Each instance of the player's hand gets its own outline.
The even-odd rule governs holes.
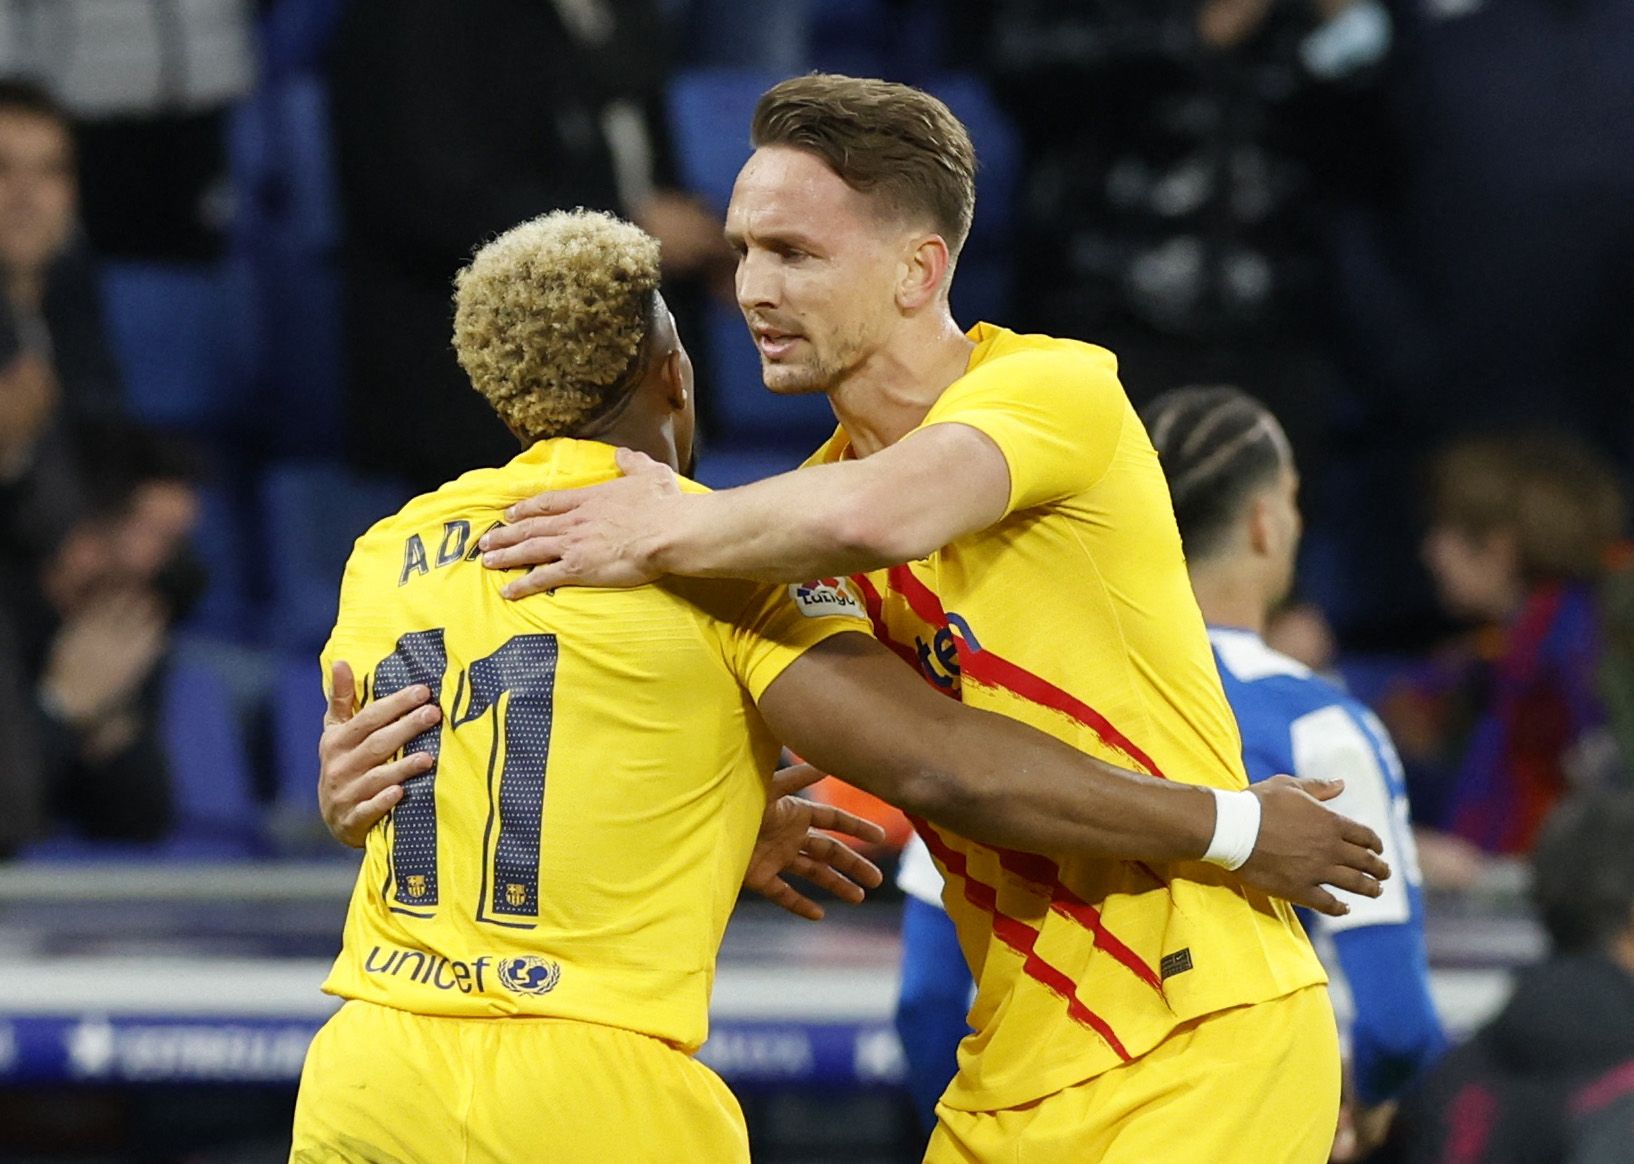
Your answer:
[[[479,541],[485,567],[503,570],[532,567],[526,575],[507,584],[501,593],[514,600],[565,585],[628,588],[651,582],[661,575],[651,559],[660,534],[668,527],[671,508],[682,496],[676,474],[670,468],[632,450],[619,449],[616,461],[625,476],[581,489],[542,493],[514,505],[505,513],[509,524],[490,531]]]
[[[797,916],[814,921],[823,919],[824,908],[790,886],[783,874],[796,875],[854,905],[864,900],[866,889],[879,887],[884,877],[876,865],[822,830],[833,830],[870,843],[880,843],[886,837],[882,827],[838,808],[798,798],[793,794],[823,778],[823,772],[803,763],[775,773],[771,795],[743,884]]]
[[[438,723],[442,715],[425,685],[412,685],[355,711],[356,683],[349,664],[339,660],[332,666],[330,692],[319,749],[320,768],[318,795],[321,816],[334,838],[351,847],[362,847],[369,831],[402,799],[404,781],[429,769],[435,761],[429,754],[417,753],[392,760],[409,742]]]
[[[1374,898],[1383,893],[1379,883],[1390,876],[1389,866],[1381,859],[1382,841],[1371,829],[1325,807],[1321,802],[1333,799],[1343,791],[1343,781],[1296,780],[1288,776],[1277,776],[1250,786],[1262,805],[1259,837],[1250,859],[1237,872],[1243,880],[1271,894],[1331,916],[1344,916],[1350,908],[1329,892],[1329,886]]]

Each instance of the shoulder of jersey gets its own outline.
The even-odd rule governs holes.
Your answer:
[[[1115,375],[1117,368],[1116,356],[1108,349],[1079,340],[1052,336],[1039,333],[1006,333],[998,339],[989,361],[999,361],[1020,356],[1044,357],[1065,372],[1090,375]]]

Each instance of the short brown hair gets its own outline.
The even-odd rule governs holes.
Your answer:
[[[513,228],[482,247],[456,277],[454,343],[457,358],[476,389],[519,438],[534,440],[574,434],[592,422],[609,416],[630,397],[643,363],[645,342],[651,330],[659,281],[659,242],[638,228],[607,213],[580,210],[551,212]]]
[[[1625,502],[1617,475],[1608,462],[1580,440],[1559,433],[1477,435],[1459,440],[1441,452],[1432,465],[1430,497],[1431,520],[1479,540],[1501,532],[1514,536],[1522,576],[1531,584],[1562,580],[1595,580],[1605,573],[1609,553],[1624,534]]]
[[[752,118],[751,143],[754,147],[786,146],[814,153],[854,190],[879,196],[893,213],[909,219],[926,219],[941,234],[956,258],[969,232],[974,209],[976,156],[967,130],[942,101],[915,87],[881,80],[815,73],[781,82],[762,95]]]

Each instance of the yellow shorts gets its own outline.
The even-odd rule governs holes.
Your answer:
[[[698,1161],[748,1164],[747,1129],[738,1102],[716,1074],[670,1044],[628,1030],[573,1021],[531,1018],[474,1019],[424,1016],[351,1000],[318,1032],[305,1061],[294,1119],[291,1164],[607,1164],[612,1161],[646,1164]]]
[[[926,1164],[1293,1164],[1326,1164],[1334,1138],[1340,1097],[1340,1055],[1335,1022],[1326,987],[1312,986],[1271,1002],[1228,1010],[1182,1025],[1150,1052],[1135,1061],[1021,1107],[993,1112],[965,1112],[938,1105],[938,1123],[925,1157]]]

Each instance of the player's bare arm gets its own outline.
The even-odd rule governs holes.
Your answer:
[[[913,561],[998,521],[1005,512],[1010,490],[1009,469],[999,448],[986,435],[964,424],[931,425],[864,459],[809,467],[742,487],[709,494],[682,493],[671,470],[627,449],[618,454],[625,477],[589,488],[542,494],[517,504],[507,514],[512,523],[484,536],[484,564],[497,569],[530,568],[528,573],[507,585],[506,597],[517,598],[564,585],[634,586],[667,574],[748,578],[778,583],[855,573]]]
[[[1134,774],[1096,760],[1053,738],[1005,717],[963,706],[936,693],[872,638],[860,633],[837,635],[802,655],[769,686],[758,704],[772,730],[809,761],[908,811],[981,842],[1039,852],[1164,862],[1202,859],[1214,834],[1216,797],[1206,788]],[[1389,876],[1377,834],[1320,804],[1343,790],[1340,782],[1308,783],[1280,777],[1251,788],[1262,812],[1257,843],[1237,876],[1269,893],[1337,917],[1349,911],[1325,886],[1378,897],[1380,880]]]
[[[369,833],[403,797],[403,782],[428,769],[435,760],[422,752],[394,759],[414,737],[436,725],[442,716],[425,685],[414,685],[356,710],[356,682],[349,663],[338,660],[332,668],[329,701],[319,748],[320,770],[318,794],[321,815],[333,837],[352,848],[363,846]],[[821,921],[824,909],[785,880],[792,874],[852,905],[882,883],[882,873],[872,862],[829,834],[840,833],[868,843],[879,843],[885,835],[878,825],[836,807],[808,801],[794,795],[824,775],[808,765],[797,765],[774,774],[766,812],[743,884],[799,917]]]

